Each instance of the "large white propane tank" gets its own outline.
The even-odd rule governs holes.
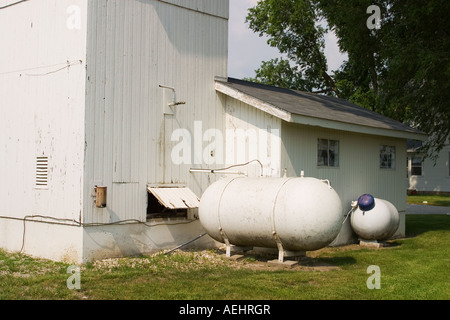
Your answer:
[[[307,251],[316,250],[327,246],[336,238],[341,228],[344,217],[341,200],[336,192],[330,185],[328,181],[305,177],[299,178],[241,178],[223,179],[211,185],[204,193],[200,201],[199,214],[200,221],[206,232],[217,241],[243,247],[251,247],[280,248],[280,243],[285,250],[294,251]]]

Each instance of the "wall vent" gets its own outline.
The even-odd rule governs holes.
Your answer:
[[[36,176],[35,185],[36,189],[47,189],[48,187],[48,167],[49,161],[48,157],[41,156],[37,156],[39,157],[36,157]]]

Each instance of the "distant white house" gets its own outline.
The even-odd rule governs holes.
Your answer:
[[[424,157],[424,155],[421,151],[422,142],[408,141],[407,160],[408,194],[450,194],[450,138],[445,142],[447,142],[440,152],[436,162],[435,161]]]
[[[298,176],[302,170],[306,176],[328,179],[339,195],[347,213],[352,200],[365,193],[391,201],[403,216],[397,236],[404,235],[406,139],[425,140],[426,136],[417,130],[339,99],[255,84],[227,77],[229,0],[37,0],[21,2],[0,0],[0,203],[0,248],[55,260],[82,262],[104,258],[148,253],[175,247],[204,233],[195,213],[202,194],[211,183],[229,174],[263,175],[267,177]],[[354,237],[347,222],[334,244],[350,243]],[[210,237],[203,237],[196,245],[205,247],[217,245]],[[213,171],[240,164],[231,170]]]

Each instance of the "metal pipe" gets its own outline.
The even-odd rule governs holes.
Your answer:
[[[242,172],[232,172],[220,171],[212,169],[190,169],[189,172],[192,173],[206,173],[219,174],[242,175],[246,176],[248,175]]]
[[[176,99],[176,92],[175,88],[163,85],[159,85],[160,88],[167,89],[171,90],[173,93],[172,103],[168,104],[171,107],[179,105],[183,105],[187,103],[185,102],[177,102]]]
[[[167,255],[174,251],[175,251],[193,242],[198,240],[199,239],[205,236],[206,235],[208,234],[206,233],[205,233],[201,235],[192,240],[189,241],[176,247],[165,253],[165,255]]]

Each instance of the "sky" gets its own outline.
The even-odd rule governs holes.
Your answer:
[[[258,0],[230,0],[229,40],[229,77],[241,79],[245,77],[254,77],[256,69],[260,67],[262,61],[267,61],[281,56],[277,49],[270,47],[267,43],[267,38],[261,37],[248,28],[248,24],[245,21],[249,8],[256,6]],[[325,51],[328,61],[330,70],[337,69],[347,57],[339,52],[334,33],[329,33],[326,38],[326,46]]]

